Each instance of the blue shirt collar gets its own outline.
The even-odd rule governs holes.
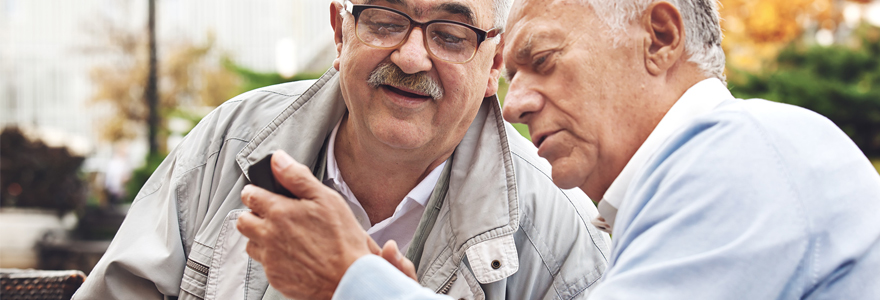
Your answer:
[[[599,216],[591,222],[601,230],[610,233],[612,229],[618,208],[621,206],[633,177],[647,162],[667,139],[678,129],[699,116],[709,112],[719,105],[722,101],[734,98],[725,85],[718,78],[710,78],[701,81],[689,88],[675,104],[671,107],[648,137],[635,153],[609,187],[598,205]]]

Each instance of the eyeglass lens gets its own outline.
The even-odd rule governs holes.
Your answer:
[[[461,62],[468,61],[476,51],[478,38],[476,33],[469,28],[458,24],[437,22],[429,24],[425,29],[425,39],[428,50],[435,56],[441,59],[452,62]],[[362,12],[357,23],[357,34],[360,40],[369,45],[382,48],[390,48],[399,45],[406,38],[412,24],[408,18],[397,13],[381,9],[369,8]]]

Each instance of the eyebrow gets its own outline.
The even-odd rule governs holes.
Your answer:
[[[406,7],[407,7],[407,4],[402,0],[366,0],[364,4],[370,5],[374,5],[377,2],[382,1],[387,2],[391,4],[400,5]]]
[[[529,35],[528,39],[519,48],[514,50],[514,61],[507,61],[503,75],[508,82],[511,82],[517,71],[515,66],[518,64],[517,61],[528,61],[532,53],[533,47],[533,41],[534,35]],[[516,45],[510,45],[513,46],[518,46]]]
[[[467,23],[472,25],[476,25],[476,18],[472,9],[468,6],[460,3],[453,2],[441,3],[438,7],[433,8],[432,11],[440,11],[455,15],[461,16],[465,18]],[[385,2],[389,4],[401,6],[405,8],[409,8],[408,4],[403,0],[365,0],[363,4],[374,5],[378,2]],[[414,15],[420,15],[423,13],[417,10]]]
[[[441,4],[439,7],[433,9],[433,11],[444,11],[450,14],[463,16],[469,24],[476,25],[475,20],[475,15],[472,9],[464,4],[451,2]]]

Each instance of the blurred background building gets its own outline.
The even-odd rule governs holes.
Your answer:
[[[111,156],[112,149],[103,143],[96,128],[109,112],[107,108],[90,102],[98,88],[90,75],[95,67],[108,62],[118,62],[121,53],[107,42],[115,38],[116,31],[136,34],[146,31],[147,1],[115,0],[92,0],[72,1],[50,0],[0,0],[0,126],[15,125],[34,131],[51,143],[68,145],[77,153],[99,157],[86,163],[87,170],[99,169],[103,161]],[[329,22],[329,0],[262,0],[244,1],[222,0],[160,0],[156,2],[158,55],[166,57],[182,45],[204,45],[213,37],[213,59],[218,64],[220,55],[243,67],[260,72],[284,72],[288,77],[302,71],[321,72],[328,68],[335,54]],[[146,150],[145,141],[132,139],[131,158],[141,158]]]
[[[317,77],[329,67],[336,54],[329,22],[331,0],[0,0],[0,127],[3,131],[0,151],[0,267],[74,268],[88,272],[123,218],[126,205],[162,159],[198,121],[214,107],[237,94],[260,86]],[[880,157],[880,0],[720,0],[729,87],[738,98],[758,97],[803,106],[823,114],[845,130],[870,158]],[[159,110],[158,151],[149,155],[146,90],[150,62],[147,30],[148,2],[155,2]],[[502,81],[499,95],[503,102],[507,84]],[[516,125],[527,137],[527,127]]]
[[[29,138],[42,141],[49,147],[66,147],[72,156],[85,157],[78,176],[90,182],[84,198],[96,205],[109,205],[102,188],[109,179],[103,176],[110,166],[119,166],[112,158],[122,152],[131,168],[144,166],[148,147],[143,122],[127,122],[119,119],[143,119],[145,106],[130,103],[142,103],[147,64],[146,39],[148,2],[139,0],[0,0],[0,128],[18,127]],[[335,54],[329,20],[330,0],[157,0],[156,5],[156,32],[160,74],[159,84],[164,104],[173,103],[175,109],[166,109],[163,126],[163,152],[170,150],[195,123],[214,106],[264,80],[291,80],[295,74],[320,74],[329,67]],[[0,247],[0,267],[36,267],[36,259],[32,240],[41,236],[44,229],[61,225],[58,220],[27,212],[24,223],[32,226],[7,225],[19,216],[0,216],[0,244],[15,247],[11,249]],[[9,211],[11,206],[24,206],[29,184],[12,182],[16,175],[4,177],[3,198],[4,210]],[[4,159],[1,163],[7,170],[15,165]],[[73,229],[68,221],[63,227]]]

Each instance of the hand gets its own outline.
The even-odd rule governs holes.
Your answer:
[[[279,150],[272,157],[272,171],[279,183],[302,199],[293,199],[272,193],[253,185],[248,185],[242,190],[241,201],[253,211],[241,215],[237,222],[237,228],[242,234],[250,239],[247,245],[247,253],[255,260],[262,264],[270,284],[287,297],[295,299],[330,299],[344,273],[352,263],[362,256],[381,252],[378,246],[359,225],[349,207],[337,192],[324,185],[313,176],[309,168],[297,162],[286,153]]]
[[[383,247],[380,253],[376,254],[379,255],[394,266],[399,270],[409,277],[418,282],[414,265],[412,262],[399,252],[398,246],[394,240],[389,240]]]

